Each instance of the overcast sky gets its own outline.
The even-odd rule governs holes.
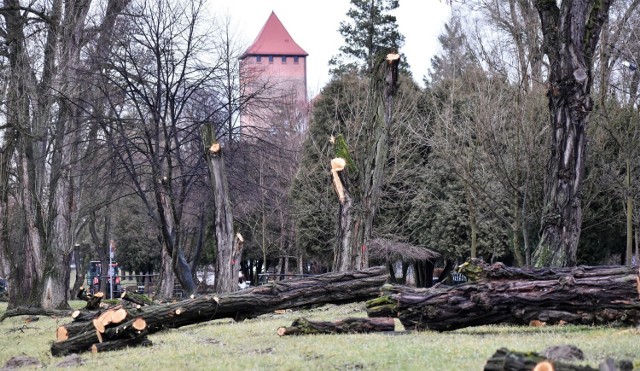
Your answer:
[[[329,79],[328,64],[329,59],[338,52],[339,47],[343,44],[343,37],[337,32],[340,22],[347,20],[346,14],[350,5],[349,0],[209,0],[210,11],[217,15],[228,14],[239,36],[247,46],[254,40],[272,11],[274,11],[292,37],[309,55],[307,62],[308,86],[311,96],[316,95]],[[438,50],[437,38],[449,16],[451,10],[444,0],[400,0],[400,6],[395,12],[400,31],[405,37],[405,47],[401,50],[407,57],[415,80],[422,83],[422,77],[427,74],[431,58]]]

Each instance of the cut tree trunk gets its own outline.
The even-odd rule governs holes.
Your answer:
[[[363,333],[382,332],[391,332],[395,331],[395,323],[393,318],[349,318],[332,322],[316,321],[310,321],[304,318],[299,318],[294,321],[290,327],[282,327],[278,328],[277,332],[278,336],[293,335],[324,334]]]
[[[253,317],[279,309],[296,308],[314,305],[350,303],[370,299],[378,295],[381,287],[389,277],[385,267],[374,267],[362,271],[334,272],[321,275],[277,282],[233,293],[228,293],[217,296],[205,296],[174,303],[142,307],[135,312],[130,310],[124,322],[116,324],[103,321],[96,322],[100,317],[92,319],[93,326],[89,325],[85,330],[53,344],[51,350],[53,355],[57,356],[92,350],[92,346],[102,341],[112,341],[131,338],[138,333],[127,330],[133,325],[135,320],[144,320],[145,324],[144,331],[150,334],[169,328],[175,328],[222,318],[244,319]],[[68,325],[74,328],[66,333],[74,332],[76,324]],[[104,327],[100,329],[100,322]]]
[[[233,212],[229,196],[228,184],[221,145],[213,138],[209,138],[212,142],[208,152],[209,161],[208,162],[215,205],[215,225],[217,246],[216,255],[215,280],[215,286],[216,292],[222,293],[238,291],[238,275],[233,276],[235,271],[233,258],[234,244]]]
[[[633,370],[633,362],[626,360],[616,361],[610,358],[601,362],[597,368],[558,361],[558,359],[565,359],[568,361],[583,358],[558,358],[548,355],[546,350],[542,355],[535,352],[518,352],[510,350],[506,348],[499,348],[487,361],[484,368],[484,371],[552,371],[629,371]],[[565,346],[559,346],[551,348],[565,348]]]
[[[483,371],[525,371],[538,370],[545,371],[549,370],[562,371],[595,371],[599,369],[586,366],[581,366],[547,360],[545,357],[534,352],[517,352],[509,350],[505,348],[500,348],[487,361]]]
[[[397,316],[406,329],[448,331],[466,327],[493,324],[529,324],[532,320],[552,324],[563,323],[597,325],[625,325],[634,326],[640,324],[640,300],[639,289],[640,281],[637,268],[620,266],[614,267],[578,267],[571,269],[525,269],[507,268],[502,265],[495,265],[484,275],[494,275],[496,279],[479,281],[447,288],[416,289],[407,287],[386,285],[383,289],[383,296],[367,303],[368,316]]]

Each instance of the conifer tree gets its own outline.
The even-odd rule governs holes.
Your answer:
[[[399,0],[351,0],[351,7],[347,13],[349,20],[340,23],[339,32],[344,37],[345,45],[339,48],[340,53],[329,61],[333,74],[339,74],[352,69],[368,74],[372,71],[376,54],[384,51],[393,50],[397,51],[404,45],[404,36],[399,32],[396,17],[388,13],[399,7]],[[408,70],[406,60],[403,55],[400,66],[405,74]]]

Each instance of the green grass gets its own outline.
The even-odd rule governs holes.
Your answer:
[[[151,335],[153,346],[149,348],[131,348],[126,350],[96,354],[82,353],[83,365],[77,369],[95,370],[100,369],[121,370],[164,369],[205,370],[217,369],[230,370],[325,370],[329,369],[348,370],[364,369],[373,370],[482,370],[486,360],[500,347],[523,351],[541,351],[550,345],[574,344],[584,351],[587,363],[595,367],[606,357],[632,360],[636,368],[640,368],[640,329],[573,326],[524,327],[510,326],[485,326],[444,333],[430,332],[385,334],[292,336],[278,337],[275,332],[279,326],[289,326],[294,319],[301,316],[314,320],[332,320],[365,315],[363,303],[343,306],[327,306],[311,310],[268,315],[238,323],[227,320],[214,321],[167,331]],[[70,320],[41,317],[39,321],[24,324],[24,317],[13,317],[0,323],[0,369],[12,356],[23,355],[37,357],[50,369],[63,359],[50,356],[49,347],[55,336],[56,327]],[[6,303],[0,303],[0,313],[6,310]],[[72,302],[75,307],[83,306],[81,302]]]

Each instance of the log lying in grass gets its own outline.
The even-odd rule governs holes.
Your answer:
[[[629,361],[622,361],[616,362],[612,359],[608,359],[600,363],[599,368],[568,363],[556,360],[550,359],[534,352],[517,352],[504,348],[500,348],[487,361],[483,371],[555,371],[596,371],[600,370],[613,371],[631,371],[634,365]]]
[[[101,341],[114,341],[118,339],[129,339],[136,335],[128,330],[133,325],[134,317],[145,320],[145,331],[149,334],[168,328],[176,328],[187,325],[223,318],[245,319],[279,309],[292,308],[326,304],[341,304],[366,300],[377,296],[381,287],[389,277],[385,267],[374,267],[362,271],[334,272],[321,275],[277,282],[237,292],[215,296],[204,296],[173,303],[141,307],[136,311],[128,310],[130,318],[119,324],[108,323],[102,331],[99,322],[86,326],[78,333],[74,332],[76,324],[64,325],[68,335],[68,339],[55,342],[51,349],[53,355],[57,356],[86,351]]]
[[[304,318],[299,318],[294,321],[290,327],[282,327],[278,328],[277,332],[278,336],[293,335],[324,334],[361,333],[384,332],[391,332],[395,330],[395,323],[393,318],[349,318],[342,320],[329,322],[319,321],[310,321]]]
[[[553,272],[521,269],[515,280],[505,276],[494,280],[483,279],[472,283],[446,288],[417,289],[400,286],[385,285],[382,297],[367,302],[368,313],[370,317],[396,315],[407,329],[446,331],[472,326],[492,324],[527,324],[535,320],[551,324],[563,323],[597,325],[622,325],[635,326],[640,324],[640,304],[639,287],[640,281],[637,268],[627,267],[577,267]]]
[[[19,316],[36,316],[59,317],[66,317],[70,315],[71,310],[66,310],[46,309],[34,307],[18,307],[20,308],[11,309],[4,312],[0,318],[0,322],[4,321],[7,318]]]

